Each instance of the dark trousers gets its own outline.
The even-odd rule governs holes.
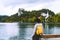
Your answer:
[[[41,40],[41,39],[40,35],[34,34],[32,38],[32,40]]]

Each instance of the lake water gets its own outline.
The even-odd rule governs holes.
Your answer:
[[[31,36],[33,32],[34,25],[30,24],[26,24],[14,23],[0,23],[0,40],[31,40],[32,39]],[[47,34],[60,34],[60,27],[53,26],[49,27],[48,26],[44,28],[44,33]],[[60,40],[60,38],[50,38],[48,39],[42,39],[45,40]]]

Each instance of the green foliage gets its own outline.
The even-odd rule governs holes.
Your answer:
[[[1,22],[34,22],[36,18],[36,17],[40,16],[41,21],[45,20],[44,19],[44,17],[40,15],[43,13],[46,13],[47,15],[47,11],[50,16],[46,19],[46,22],[50,23],[53,22],[51,23],[56,23],[60,22],[60,18],[59,20],[60,16],[60,13],[56,14],[52,11],[48,9],[42,9],[40,10],[36,10],[30,11],[22,10],[23,14],[19,14],[21,15],[19,17],[17,12],[16,14],[10,16],[9,18],[1,20],[3,21]],[[18,9],[18,11],[19,11],[19,10]]]
[[[55,16],[55,23],[60,23],[60,13],[57,13]]]

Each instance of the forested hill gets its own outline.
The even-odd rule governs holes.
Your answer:
[[[48,9],[42,9],[40,10],[34,10],[30,11],[22,10],[23,14],[20,14],[18,17],[18,13],[11,15],[9,18],[5,19],[5,18],[1,21],[4,22],[34,22],[34,21],[38,15],[39,16],[40,16],[42,22],[44,19],[44,17],[40,15],[43,13],[46,13],[47,15],[47,11],[50,16],[46,19],[46,22],[50,23],[51,22],[56,23],[60,22],[60,13],[55,14],[54,12]],[[19,10],[18,9],[18,11],[19,11]]]
[[[47,15],[47,11],[49,15],[54,16],[56,14],[54,12],[48,9],[42,9],[40,10],[34,10],[30,11],[22,10],[23,14],[20,14],[18,17],[18,13],[12,15],[8,18],[1,21],[4,22],[34,22],[34,21],[38,15],[39,16],[41,16],[41,20],[41,21],[44,20],[44,16],[43,18],[41,15],[42,13],[46,13]],[[18,12],[20,10],[19,8]],[[52,18],[52,20],[53,20],[53,19]]]

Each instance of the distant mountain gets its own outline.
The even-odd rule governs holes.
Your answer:
[[[4,15],[0,15],[0,22],[4,22],[2,20],[9,18],[9,16]]]

